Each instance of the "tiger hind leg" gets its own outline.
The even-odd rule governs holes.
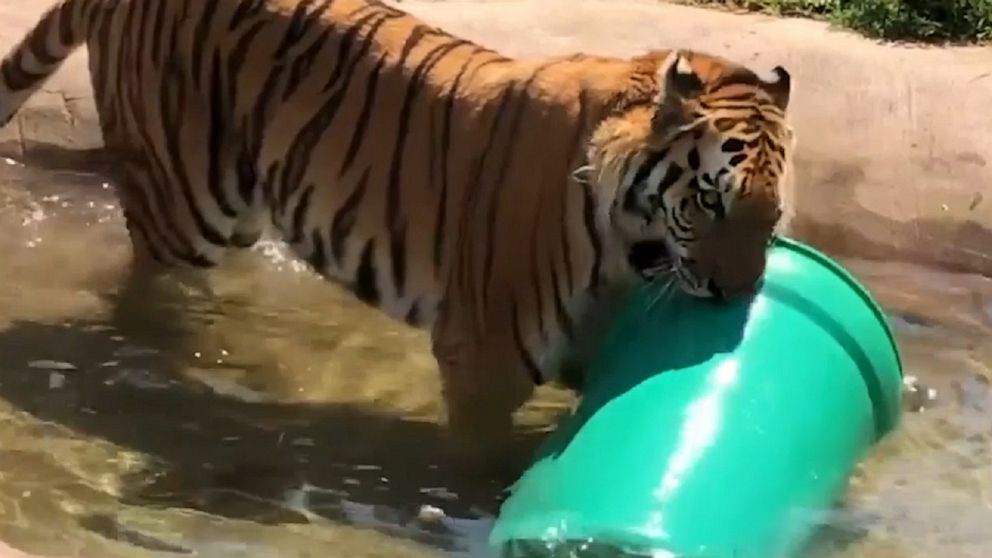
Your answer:
[[[248,210],[236,223],[230,241],[232,247],[239,249],[249,249],[256,245],[262,237],[266,224],[266,214],[259,210]]]
[[[154,166],[146,163],[147,159],[133,149],[127,154],[120,156],[122,162],[114,176],[113,182],[120,200],[132,250],[130,275],[139,284],[158,284],[163,280],[204,296],[212,296],[207,273],[221,262],[231,247],[235,247],[238,217],[230,218],[206,217],[203,208],[209,208],[210,199],[205,199],[206,188],[198,188],[194,181],[189,194]]]
[[[116,174],[114,182],[121,205],[132,248],[132,268],[143,274],[156,275],[164,271],[184,268],[201,269],[215,267],[221,256],[221,250],[204,250],[205,241],[199,240],[190,218],[185,215],[173,185],[167,181],[157,179],[147,166],[136,162],[134,157]]]
[[[253,247],[263,236],[269,217],[252,172],[239,172],[233,147],[220,156],[214,167],[220,169],[212,184],[206,172],[193,163],[178,169],[149,163],[163,158],[140,148],[132,148],[130,156],[121,158],[127,161],[117,178],[117,190],[123,206],[137,265],[148,268],[189,269],[209,269],[217,266],[229,255]],[[186,179],[181,182],[174,177],[179,173]]]

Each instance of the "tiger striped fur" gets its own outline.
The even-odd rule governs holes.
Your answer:
[[[361,300],[413,325],[432,329],[433,349],[441,370],[451,429],[490,446],[512,424],[511,413],[531,395],[534,385],[556,377],[558,364],[584,337],[590,313],[638,281],[673,280],[692,295],[729,297],[753,288],[763,271],[766,247],[780,221],[792,133],[785,119],[791,87],[789,74],[779,66],[766,78],[720,57],[689,51],[653,51],[627,59],[580,54],[521,61],[447,33],[377,0],[64,0],[54,6],[1,63],[0,122],[5,122],[78,45],[88,46],[92,80],[105,146],[119,161],[114,183],[121,199],[137,265],[213,267],[229,249],[253,246],[268,225],[320,274],[349,288]]]

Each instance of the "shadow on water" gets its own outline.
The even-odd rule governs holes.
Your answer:
[[[418,521],[421,504],[440,506],[450,518],[478,518],[496,513],[506,481],[478,478],[455,466],[442,425],[382,413],[364,405],[251,402],[218,393],[182,374],[190,356],[183,348],[182,303],[164,302],[144,291],[145,303],[138,309],[130,299],[114,297],[115,317],[105,321],[75,320],[53,325],[17,320],[0,333],[0,397],[42,421],[60,424],[83,436],[99,438],[152,457],[152,466],[123,478],[120,502],[125,505],[196,510],[223,517],[273,525],[311,522],[312,514],[332,521],[380,529],[387,534],[449,550],[453,539],[442,523]],[[184,549],[148,540],[115,524],[113,518],[95,514],[80,517],[79,527],[151,550],[179,552]],[[371,522],[355,518],[348,505],[368,506],[381,516]],[[537,435],[520,434],[523,453],[534,447]],[[53,389],[53,375],[65,383]],[[48,375],[38,370],[47,366],[55,367]],[[58,366],[72,362],[72,370]]]

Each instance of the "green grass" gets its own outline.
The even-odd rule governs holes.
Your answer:
[[[898,41],[976,43],[992,42],[992,0],[690,0],[686,3],[703,4],[714,4],[788,16],[803,16],[829,20],[840,26],[852,29],[872,37]]]

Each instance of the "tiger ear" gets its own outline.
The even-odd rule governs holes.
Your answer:
[[[574,170],[571,174],[572,180],[579,184],[588,185],[592,182],[592,172],[594,169],[592,165],[584,165]]]
[[[786,111],[790,101],[792,81],[790,74],[783,66],[775,66],[771,71],[768,77],[760,77],[765,89],[772,98],[774,102],[782,111]]]
[[[692,112],[686,104],[701,94],[704,88],[703,81],[694,70],[686,54],[681,51],[677,50],[667,56],[660,68],[658,74],[658,79],[661,84],[656,110],[652,120],[653,129],[657,132],[663,132],[684,126],[692,121]]]

